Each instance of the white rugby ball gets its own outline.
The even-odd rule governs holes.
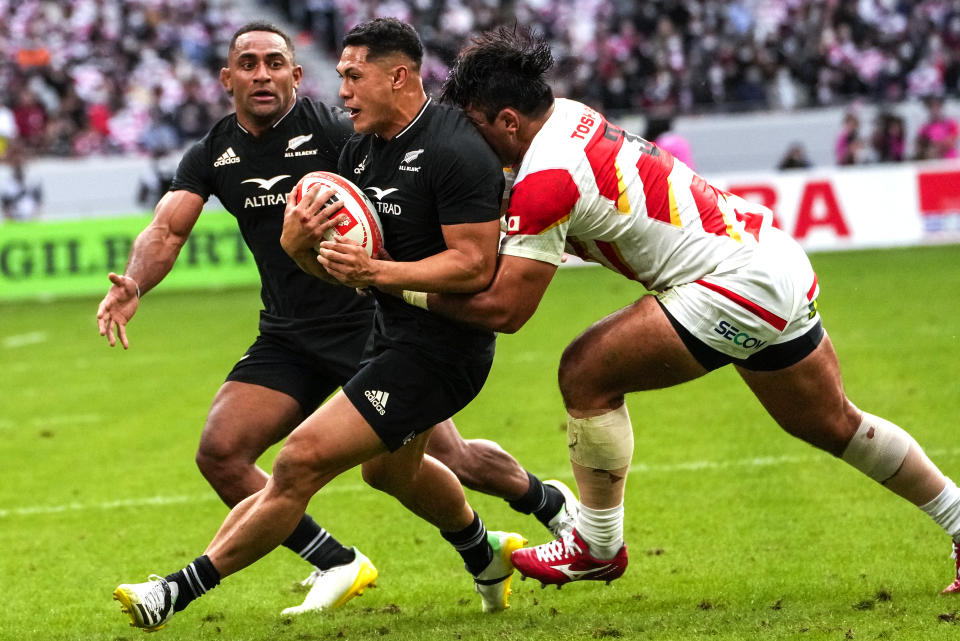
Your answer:
[[[368,256],[377,256],[383,246],[383,237],[381,224],[375,206],[358,186],[337,174],[324,171],[314,171],[303,176],[297,186],[295,194],[297,204],[312,186],[319,184],[319,190],[331,189],[335,192],[327,204],[343,200],[344,206],[334,215],[342,217],[346,218],[324,234],[325,240],[330,240],[335,232],[342,237],[356,241],[364,248]]]

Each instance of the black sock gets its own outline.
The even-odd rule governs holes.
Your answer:
[[[220,580],[220,574],[207,556],[204,555],[198,558],[181,570],[165,577],[168,582],[178,584],[178,594],[174,606],[174,612],[179,612],[186,608],[188,604],[219,584]]]
[[[563,494],[556,488],[543,484],[537,476],[527,472],[530,484],[526,493],[518,499],[508,502],[511,508],[525,514],[532,514],[545,525],[559,512],[565,501]]]
[[[308,515],[304,514],[294,531],[282,544],[287,547],[318,568],[324,570],[337,566],[352,562],[355,557],[354,551],[345,547]]]
[[[474,518],[472,523],[462,530],[455,532],[440,532],[444,539],[451,543],[463,558],[466,568],[472,575],[476,576],[485,569],[492,559],[492,550],[487,540],[487,531],[478,514],[474,511]]]

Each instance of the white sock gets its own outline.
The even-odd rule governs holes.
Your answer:
[[[926,513],[952,537],[954,541],[960,543],[960,488],[950,479],[946,477],[946,486],[938,496],[926,504],[919,507]]]
[[[619,506],[608,509],[594,509],[581,505],[575,528],[580,537],[588,544],[590,554],[600,560],[609,560],[614,558],[624,543],[623,536],[624,510],[622,502]]]

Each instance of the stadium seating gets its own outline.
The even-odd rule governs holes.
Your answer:
[[[455,53],[475,31],[516,20],[550,36],[556,59],[555,92],[596,105],[609,114],[638,112],[674,115],[831,106],[862,99],[874,103],[891,103],[929,95],[957,95],[960,76],[960,11],[955,4],[929,0],[915,3],[772,0],[657,0],[642,3],[593,0],[438,1],[390,0],[329,0],[318,2],[259,0],[264,13],[283,11],[298,31],[298,42],[308,41],[334,56],[344,30],[369,17],[391,15],[414,23],[428,48],[423,73],[429,91],[438,88]],[[250,2],[240,5],[219,0],[68,0],[61,2],[0,0],[0,84],[8,89],[0,103],[0,139],[16,138],[35,155],[82,156],[93,154],[141,153],[181,146],[199,135],[230,106],[216,78],[225,44],[237,26],[255,17]]]

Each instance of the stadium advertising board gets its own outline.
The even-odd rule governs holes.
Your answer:
[[[710,183],[772,208],[777,225],[795,237],[809,251],[916,245],[934,242],[960,243],[960,165],[932,163],[712,175],[706,177]],[[100,295],[108,288],[107,271],[122,272],[133,240],[148,220],[144,217],[93,218],[0,225],[0,301],[71,295]],[[255,265],[231,215],[223,211],[204,211],[170,276],[164,282],[162,288],[220,287],[245,284],[254,285],[259,281]]]
[[[955,165],[911,165],[907,164],[854,168],[721,175],[709,179],[713,184],[771,208],[775,215],[775,224],[789,232],[808,250],[831,250],[914,245],[932,242],[960,242],[960,168]]]
[[[109,271],[123,272],[134,239],[150,218],[138,217],[98,218],[52,222],[32,222],[3,225],[0,229],[0,300],[12,300],[64,296],[103,294],[110,284],[106,276]],[[255,284],[259,282],[255,264],[232,216],[225,212],[205,211],[196,224],[172,271],[162,284],[163,289]]]

